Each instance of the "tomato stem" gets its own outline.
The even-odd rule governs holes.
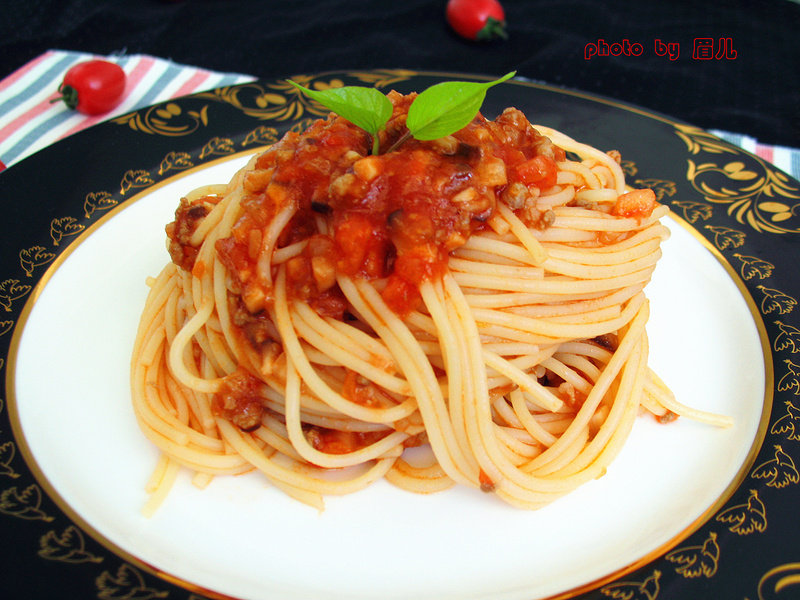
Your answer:
[[[504,39],[508,39],[508,35],[505,29],[505,24],[504,22],[493,17],[488,17],[485,25],[476,35],[476,40],[486,41],[498,38]]]
[[[62,83],[58,88],[59,96],[56,97],[50,100],[51,104],[63,100],[67,107],[74,110],[78,104],[78,95],[77,90],[73,87]]]

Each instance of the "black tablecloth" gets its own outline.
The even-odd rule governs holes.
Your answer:
[[[644,2],[631,0],[504,0],[509,39],[486,43],[467,42],[451,31],[444,18],[444,0],[341,0],[319,1],[209,0],[161,1],[31,0],[5,3],[0,12],[0,78],[49,48],[105,53],[147,53],[211,69],[246,73],[268,78],[343,69],[392,68],[499,75],[511,70],[530,79],[612,97],[704,127],[746,133],[765,143],[800,146],[800,4],[793,0]],[[700,59],[710,51],[698,46],[713,44],[711,59]]]

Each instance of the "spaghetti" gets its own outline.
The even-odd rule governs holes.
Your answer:
[[[519,110],[508,109],[492,122],[479,115],[460,132],[432,142],[408,140],[389,152],[370,156],[368,136],[339,116],[317,121],[302,133],[291,132],[240,170],[228,185],[204,187],[183,198],[167,231],[171,261],[151,283],[133,353],[131,376],[133,404],[142,431],[163,453],[150,485],[149,513],[164,498],[181,466],[191,469],[201,487],[215,476],[257,471],[290,496],[321,509],[325,495],[351,493],[383,478],[404,489],[427,494],[460,484],[491,492],[515,506],[536,509],[601,475],[622,447],[637,415],[645,410],[664,422],[687,412],[648,367],[648,302],[644,294],[668,231],[659,221],[667,212],[650,190],[627,190],[617,152],[604,153],[548,128],[532,126]],[[401,136],[410,97],[391,92],[394,113],[379,142],[387,149]],[[725,419],[692,411],[690,416],[724,425]]]

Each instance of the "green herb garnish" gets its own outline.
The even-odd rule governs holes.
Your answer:
[[[517,71],[513,71],[496,80],[482,83],[458,81],[444,82],[431,86],[419,94],[410,105],[406,123],[408,130],[389,150],[393,150],[411,136],[421,141],[437,139],[451,134],[463,128],[473,119],[480,109],[488,89],[513,77]],[[327,108],[369,133],[373,137],[372,154],[379,154],[379,135],[392,115],[392,104],[386,96],[374,88],[351,86],[321,90],[312,90],[289,80],[292,85]]]
[[[377,89],[357,86],[348,86],[318,90],[311,90],[288,79],[291,84],[304,93],[329,109],[372,135],[373,141],[372,154],[378,154],[378,134],[384,127],[391,116],[393,108],[389,99]]]
[[[445,82],[433,85],[419,94],[409,108],[406,124],[411,135],[420,141],[437,139],[451,134],[461,129],[471,122],[480,109],[485,98],[488,89],[513,77],[516,72],[511,72],[496,80],[483,83],[457,81]]]

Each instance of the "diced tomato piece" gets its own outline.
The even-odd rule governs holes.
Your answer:
[[[372,224],[367,217],[359,214],[352,214],[336,228],[334,239],[335,243],[338,248],[338,258],[339,268],[348,275],[355,275],[361,268],[367,253],[367,249],[373,230]]]
[[[629,191],[619,196],[612,209],[613,214],[621,217],[642,219],[650,216],[657,204],[656,196],[652,189],[646,188]]]
[[[432,273],[432,257],[422,255],[418,253],[409,253],[397,257],[394,266],[394,273],[404,280],[411,282],[420,282],[428,278]]]
[[[419,288],[395,274],[388,278],[388,282],[382,293],[382,297],[391,310],[397,314],[402,316],[407,314],[417,306],[421,300],[418,289]]]
[[[557,167],[555,161],[548,157],[541,155],[537,155],[515,167],[517,179],[526,185],[535,185],[540,189],[546,189],[556,184],[557,178]]]

